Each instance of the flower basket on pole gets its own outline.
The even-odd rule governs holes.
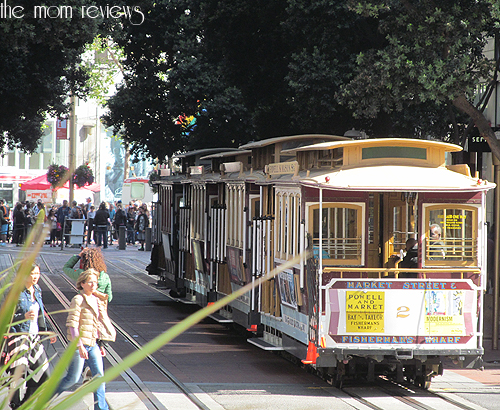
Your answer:
[[[52,191],[52,202],[54,202],[55,189],[63,184],[69,170],[68,168],[62,165],[52,164],[48,167],[46,176],[47,180],[51,185]]]
[[[48,168],[46,176],[47,177],[47,181],[51,184],[52,188],[53,189],[54,189],[60,185],[62,185],[62,183],[61,183],[64,179],[68,170],[68,168],[62,165],[52,164],[48,166]]]
[[[72,178],[72,182],[80,188],[84,187],[85,185],[89,185],[93,183],[94,181],[94,176],[92,170],[89,166],[87,162],[86,164],[80,165],[75,171]]]

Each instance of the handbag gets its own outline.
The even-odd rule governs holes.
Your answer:
[[[62,228],[60,221],[59,223],[58,221],[56,227],[57,231],[60,231]]]

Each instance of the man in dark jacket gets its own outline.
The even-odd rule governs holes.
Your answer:
[[[68,206],[68,202],[67,200],[63,200],[63,205],[57,209],[56,213],[57,223],[59,223],[61,227],[60,234],[61,232],[61,236],[60,238],[62,243],[64,232],[63,233],[65,227],[66,234],[70,234],[70,228],[69,224],[67,224],[66,228],[64,223],[66,218],[70,218],[69,217],[70,208]],[[70,236],[66,235],[66,245],[70,244],[69,243],[69,237]]]
[[[118,203],[116,207],[116,211],[115,216],[113,222],[116,235],[114,239],[118,239],[119,230],[120,226],[126,226],[127,219],[126,214],[123,209],[121,203]]]
[[[18,246],[20,246],[24,243],[25,237],[25,214],[23,208],[23,204],[18,202],[15,207],[13,214],[13,234],[12,243],[14,243]]]
[[[103,249],[106,249],[108,246],[108,241],[107,232],[108,224],[110,224],[110,216],[108,211],[106,207],[106,203],[102,202],[100,205],[98,210],[95,215],[94,220],[95,231],[96,239],[96,245],[99,246],[103,245]]]
[[[418,268],[418,244],[417,240],[413,238],[409,238],[406,242],[406,254],[402,260],[397,267],[408,268]],[[415,272],[409,273],[411,272],[404,272],[399,275],[399,277],[404,278],[415,278],[419,275]]]

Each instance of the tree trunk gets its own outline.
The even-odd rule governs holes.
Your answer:
[[[124,180],[126,180],[128,178],[129,174],[129,164],[130,156],[129,145],[126,141],[124,144],[125,150],[124,169],[123,181]]]
[[[500,143],[492,129],[488,121],[484,116],[482,112],[475,107],[466,99],[465,95],[462,94],[453,100],[453,105],[462,112],[470,116],[478,130],[480,135],[486,140],[488,144],[491,149],[492,154],[498,159],[500,159]]]

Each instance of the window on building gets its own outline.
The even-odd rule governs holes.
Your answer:
[[[38,153],[33,153],[29,158],[29,169],[39,169],[41,168],[40,163],[40,154]]]
[[[43,156],[42,160],[43,160],[42,168],[45,169],[47,169],[52,163],[52,154],[50,153],[44,153]]]
[[[11,183],[0,183],[0,198],[3,198],[6,203],[7,204],[12,207],[13,203],[13,184]]]
[[[321,221],[319,204],[312,205],[309,210],[309,232],[313,241],[313,250],[315,258],[319,256],[320,248],[320,226],[322,234],[322,251],[323,263],[331,265],[361,265],[363,260],[362,225],[362,206],[354,204],[332,203],[323,203]]]
[[[16,156],[15,152],[10,152],[7,154],[8,158],[7,165],[10,166],[15,166],[16,164]]]
[[[44,124],[46,125],[43,130],[43,135],[41,141],[41,143],[37,151],[44,153],[52,153],[53,149],[53,122],[48,122]]]

